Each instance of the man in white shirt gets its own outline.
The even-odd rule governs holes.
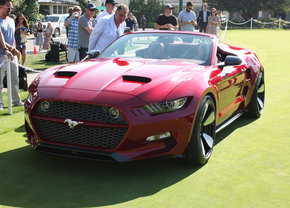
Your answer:
[[[116,4],[118,4],[118,3],[114,1],[116,0],[106,0],[105,6],[106,8],[107,9],[97,15],[97,17],[93,20],[93,24],[96,25],[97,21],[101,18],[108,15],[111,16],[116,12],[114,12]]]
[[[188,3],[187,1],[186,8],[184,10],[179,13],[178,18],[178,24],[181,28],[182,31],[194,31],[194,26],[196,26],[196,17],[195,12],[192,11],[193,7],[193,3],[189,1]]]
[[[129,11],[128,7],[124,4],[120,4],[117,9],[115,13],[111,16],[106,16],[102,18],[99,19],[90,36],[89,41],[89,51],[94,50],[98,50],[101,52],[110,44],[116,39],[123,35],[126,25],[125,20]]]

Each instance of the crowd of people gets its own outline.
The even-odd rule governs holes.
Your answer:
[[[217,9],[213,8],[209,11],[207,10],[208,4],[206,3],[203,4],[203,9],[199,13],[197,18],[193,8],[193,3],[189,1],[186,5],[185,9],[178,14],[178,19],[176,16],[172,15],[172,11],[174,8],[172,5],[168,4],[165,7],[165,13],[158,17],[154,26],[155,29],[166,30],[176,30],[180,27],[182,31],[194,31],[195,26],[199,28],[199,32],[202,32],[217,35],[217,31],[221,24],[220,22],[220,18],[217,14]]]
[[[74,63],[83,60],[86,56],[86,52],[93,50],[98,50],[101,52],[113,41],[119,37],[122,36],[126,27],[130,27],[130,32],[134,32],[138,26],[138,22],[135,16],[131,13],[126,5],[121,3],[115,8],[118,3],[113,0],[106,0],[105,5],[106,9],[95,17],[96,8],[93,3],[88,3],[84,14],[79,6],[74,6],[69,9],[70,14],[65,21],[64,25],[67,29],[68,45],[68,63]],[[4,62],[6,55],[13,61],[11,65],[12,79],[12,95],[14,106],[19,106],[23,105],[20,99],[18,88],[18,69],[17,64],[20,63],[20,55],[22,55],[22,65],[25,65],[26,57],[26,50],[27,36],[29,36],[29,25],[23,14],[18,14],[14,21],[11,12],[13,8],[11,0],[0,0],[0,27],[1,31],[0,40],[0,63]],[[217,35],[217,30],[220,25],[220,19],[215,8],[212,8],[209,12],[207,9],[207,3],[203,3],[203,10],[199,11],[198,19],[193,9],[193,3],[189,1],[186,5],[185,9],[178,14],[178,18],[172,14],[173,6],[168,3],[165,7],[165,13],[158,17],[154,26],[155,29],[166,30],[178,30],[180,25],[181,30],[188,31],[194,31],[194,27],[199,26],[199,31]],[[45,50],[49,51],[50,47],[49,42],[53,33],[52,25],[49,21],[45,30],[41,22],[38,23],[35,34],[35,45],[39,46],[39,51]],[[145,30],[146,24],[145,14],[140,17],[140,23],[143,30]],[[3,110],[2,91],[3,87],[2,82],[0,82],[0,110]],[[0,80],[3,80],[5,69],[5,64],[2,64],[0,70]]]

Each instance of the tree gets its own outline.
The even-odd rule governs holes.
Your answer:
[[[147,16],[146,17],[147,23],[150,22],[155,22],[158,16],[162,13],[164,13],[164,5],[163,1],[161,2],[158,0],[148,0],[146,4],[144,0],[131,0],[129,6],[130,10],[136,18],[138,22],[139,20],[140,22],[140,17],[143,15]]]
[[[12,3],[14,8],[12,12],[15,16],[22,13],[25,17],[31,26],[32,26],[38,21],[43,18],[43,15],[39,14],[39,5],[37,0],[12,0]]]
[[[90,4],[89,0],[77,0],[77,3],[78,1],[80,8],[81,6],[82,12],[82,14],[86,12],[86,7],[89,2]]]
[[[206,2],[208,3],[210,7],[214,7],[220,10],[231,12],[238,12],[245,19],[243,20],[248,20],[252,18],[257,18],[259,10],[260,11],[271,10],[275,12],[285,12],[289,11],[290,6],[290,0],[207,0]]]

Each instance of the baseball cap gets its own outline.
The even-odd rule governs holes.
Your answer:
[[[171,4],[167,4],[165,7],[165,8],[174,9],[174,8]]]
[[[116,0],[106,0],[105,4],[106,2],[106,4],[109,3],[113,5],[118,4],[118,3],[114,1]]]
[[[88,9],[93,9],[94,8],[95,9],[96,8],[94,4],[93,3],[89,3],[86,7]]]

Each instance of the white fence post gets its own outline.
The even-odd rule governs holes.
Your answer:
[[[252,20],[253,20],[251,16],[250,30],[252,30]]]
[[[226,38],[227,30],[228,22],[228,18],[226,21],[225,34],[225,44],[226,42]]]
[[[6,68],[7,72],[7,88],[8,104],[8,114],[12,115],[12,97],[11,82],[11,75],[10,60],[8,56],[6,56],[6,60],[7,66]]]

